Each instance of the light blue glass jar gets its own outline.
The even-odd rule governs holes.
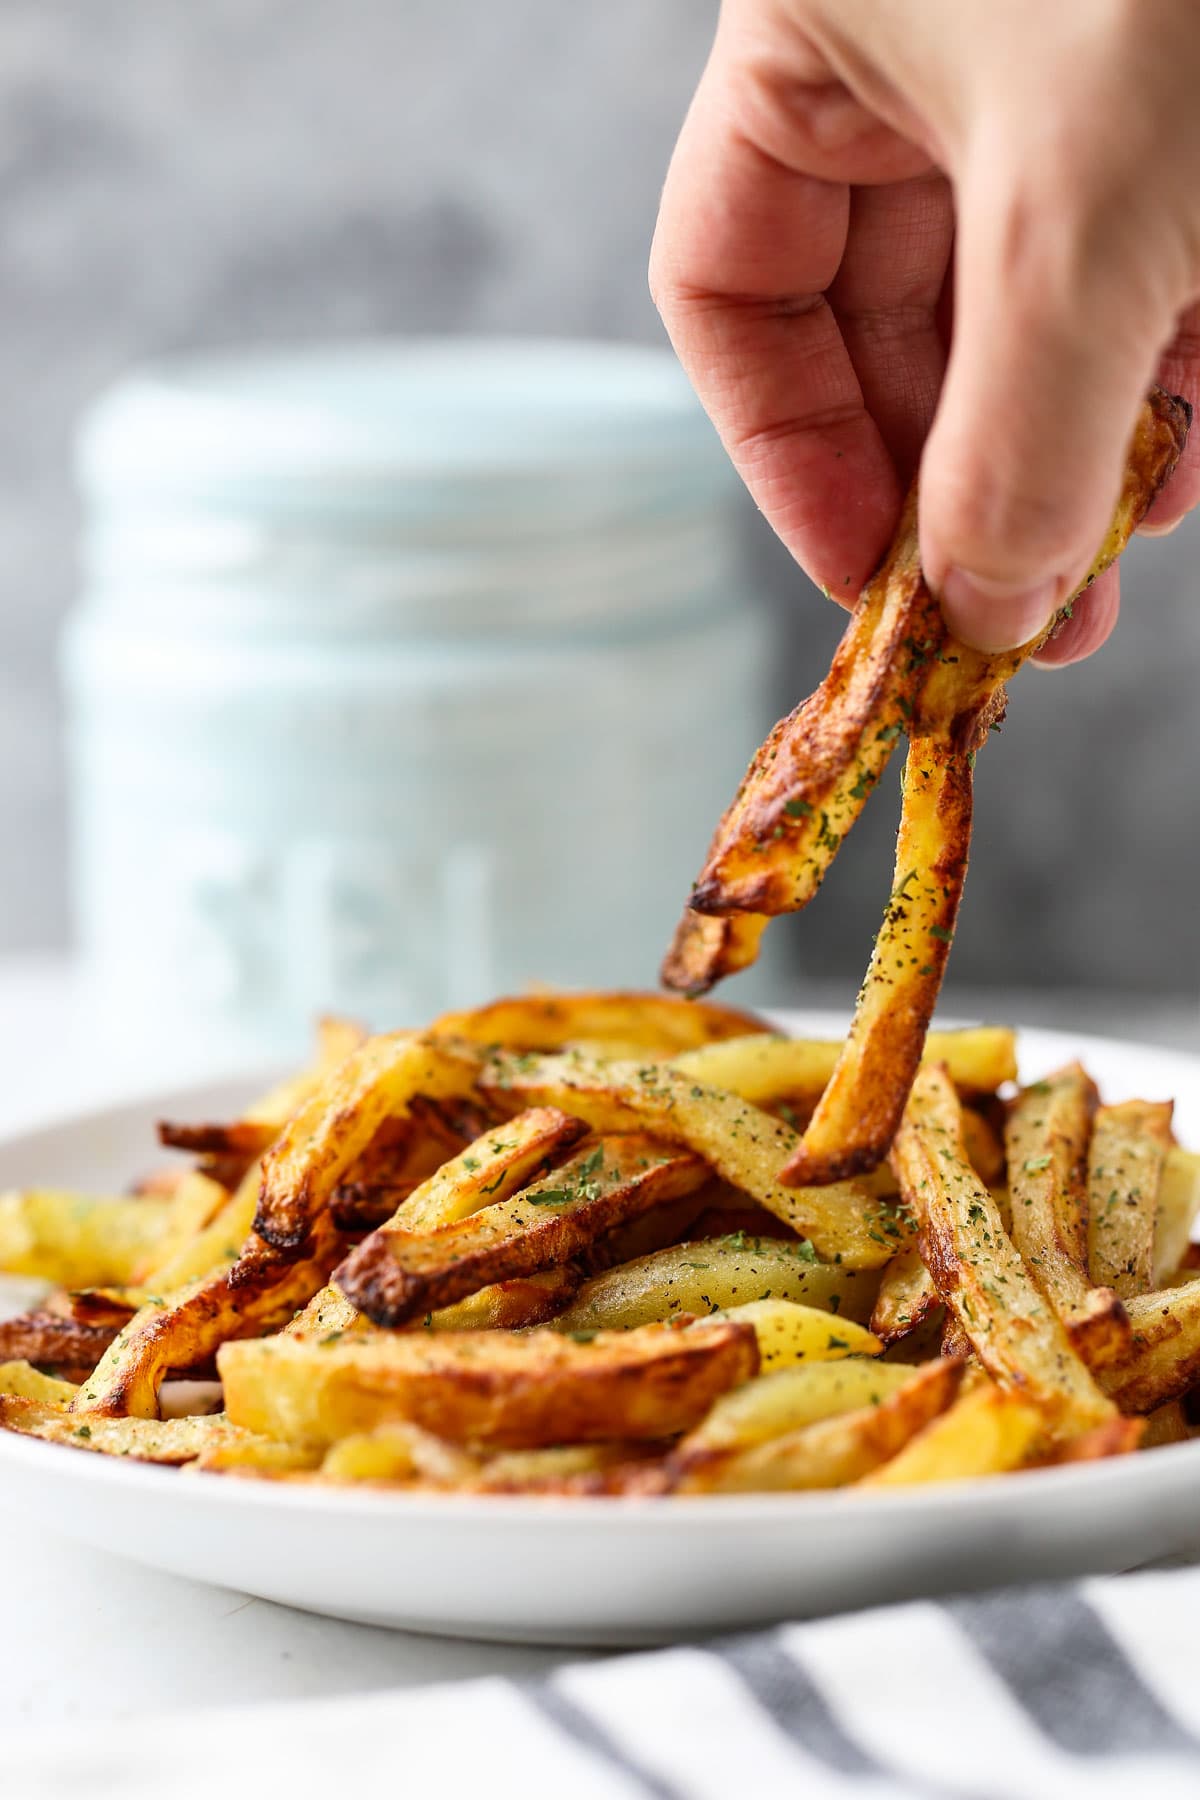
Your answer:
[[[710,830],[766,723],[766,623],[735,580],[736,479],[671,356],[648,348],[566,342],[429,340],[183,360],[135,374],[98,401],[81,430],[79,464],[85,502],[84,591],[64,637],[77,934],[93,999],[145,1032],[189,1029],[234,1057],[290,1053],[315,1010],[334,1007],[394,1026],[538,980],[569,985],[648,984]]]

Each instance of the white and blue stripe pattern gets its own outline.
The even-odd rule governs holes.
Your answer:
[[[10,1732],[0,1743],[0,1793],[16,1800],[234,1800],[243,1793],[259,1800],[336,1800],[339,1795],[402,1794],[415,1800],[542,1800],[931,1800],[1194,1800],[1200,1792],[1200,1570],[1188,1569],[887,1608],[726,1639],[563,1666],[538,1681],[473,1680],[395,1693],[83,1728],[56,1737]]]

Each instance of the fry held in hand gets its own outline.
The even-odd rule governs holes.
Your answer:
[[[903,839],[920,833],[918,869],[941,870],[945,917],[929,917],[923,945],[917,943],[921,918],[898,918],[895,887],[845,1052],[785,1179],[797,1183],[828,1182],[870,1167],[899,1118],[940,986],[959,897],[969,850],[973,758],[1005,711],[1007,682],[1070,613],[1071,601],[1039,636],[1011,652],[988,656],[952,639],[920,568],[915,485],[883,564],[864,589],[825,680],[812,696],[776,726],[757,755],[717,830],[661,973],[665,986],[696,995],[753,958],[767,918],[807,906],[904,732],[911,736],[910,773],[925,766],[938,771],[938,807],[926,821],[906,794],[896,888],[905,878]],[[1114,517],[1084,585],[1116,561],[1184,449],[1191,414],[1187,405],[1155,388],[1140,409]]]

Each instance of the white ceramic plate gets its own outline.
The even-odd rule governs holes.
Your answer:
[[[917,1595],[1106,1570],[1200,1547],[1200,1440],[1125,1459],[889,1494],[852,1492],[658,1501],[424,1497],[304,1488],[165,1471],[0,1433],[0,1503],[103,1549],[198,1580],[332,1616],[449,1635],[576,1644],[632,1644]],[[220,1117],[246,1095],[226,1083],[69,1120],[0,1144],[0,1187],[39,1181],[97,1187],[127,1178],[154,1160],[151,1121],[160,1116]],[[1200,1145],[1200,1059],[1097,1039],[1028,1030],[1021,1037],[1022,1076],[1033,1079],[1074,1055],[1083,1059],[1107,1098],[1175,1096],[1181,1140]],[[832,1034],[843,1022],[791,1015],[788,1029]]]

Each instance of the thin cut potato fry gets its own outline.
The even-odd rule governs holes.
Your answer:
[[[0,1364],[0,1395],[31,1400],[61,1407],[69,1405],[75,1391],[73,1384],[42,1373],[25,1360],[17,1359]]]
[[[6,1272],[39,1278],[70,1288],[127,1282],[164,1236],[172,1218],[172,1200],[154,1197],[102,1197],[55,1189],[33,1188],[0,1194],[0,1265]]]
[[[668,1055],[727,1038],[770,1031],[770,1027],[750,1013],[709,1003],[689,1003],[664,994],[631,992],[553,993],[504,998],[470,1011],[445,1014],[430,1028],[430,1036],[526,1051],[556,1051],[582,1041],[622,1043],[637,1047],[633,1055]]]
[[[755,927],[751,945],[761,936],[761,916],[801,909],[811,899],[904,730],[939,737],[965,755],[978,747],[1004,709],[1006,683],[1064,617],[1076,595],[1035,640],[999,656],[970,650],[950,637],[938,604],[922,577],[917,526],[917,491],[914,483],[884,562],[863,591],[824,682],[813,695],[775,728],[754,758],[737,795],[719,824],[689,903],[694,912],[749,917]],[[1186,438],[1190,413],[1185,404],[1154,388],[1143,407],[1128,452],[1121,495],[1108,531],[1084,585],[1116,559],[1177,461]],[[662,976],[670,985],[700,991],[722,972],[720,953],[705,954],[705,942],[687,955],[691,934],[685,924],[677,933]]]
[[[162,1294],[172,1293],[213,1272],[232,1266],[251,1231],[256,1208],[261,1172],[259,1162],[253,1162],[235,1191],[227,1196],[206,1226],[194,1234],[188,1242],[178,1246],[170,1257],[157,1261],[142,1283],[144,1288],[151,1285]]]
[[[84,1418],[59,1406],[32,1399],[0,1396],[0,1426],[54,1443],[85,1450],[161,1464],[181,1464],[195,1459],[203,1450],[220,1444],[233,1436],[233,1429],[221,1414],[164,1420],[136,1417]]]
[[[1001,1384],[1023,1394],[1046,1412],[1059,1436],[1077,1433],[1111,1418],[1113,1409],[1070,1344],[1061,1322],[1030,1279],[1021,1258],[1004,1229],[997,1203],[969,1165],[962,1142],[960,1103],[943,1069],[930,1065],[918,1073],[892,1154],[904,1197],[918,1214],[920,1250],[941,1296],[970,1341],[984,1368]]]
[[[883,1272],[870,1321],[871,1329],[885,1346],[898,1342],[921,1327],[942,1304],[937,1289],[916,1245],[910,1245],[898,1252]]]
[[[155,1418],[160,1387],[170,1369],[193,1367],[208,1358],[228,1339],[281,1328],[326,1280],[343,1249],[340,1237],[326,1214],[319,1218],[303,1257],[298,1261],[251,1236],[235,1264],[206,1276],[161,1303],[148,1302],[119,1334],[73,1400],[73,1411],[91,1416]]]
[[[908,1233],[904,1215],[849,1181],[825,1188],[791,1189],[779,1185],[778,1168],[800,1142],[790,1127],[732,1094],[694,1082],[668,1064],[592,1064],[571,1055],[548,1057],[497,1055],[489,1060],[480,1079],[485,1091],[516,1101],[559,1105],[585,1119],[597,1130],[645,1129],[696,1152],[723,1178],[809,1239],[820,1257],[852,1269],[881,1268]]]
[[[1153,1258],[1155,1286],[1162,1286],[1170,1275],[1183,1263],[1200,1205],[1200,1154],[1172,1146],[1167,1155],[1158,1192]]]
[[[468,1094],[474,1085],[475,1066],[469,1058],[454,1054],[446,1045],[405,1033],[371,1038],[326,1077],[284,1129],[263,1162],[262,1186],[254,1228],[261,1238],[279,1249],[299,1249],[343,1174],[370,1142],[385,1117],[402,1111],[416,1094],[437,1098]]]
[[[1077,1062],[1022,1090],[1010,1109],[1006,1130],[1012,1239],[1038,1288],[1058,1313],[1077,1352],[1092,1369],[1118,1361],[1129,1348],[1130,1328],[1123,1306],[1111,1288],[1092,1287],[1088,1277],[1087,1166],[1091,1121],[1098,1101],[1095,1086]]]
[[[419,1481],[425,1484],[458,1486],[478,1475],[479,1463],[460,1448],[403,1419],[366,1433],[357,1433],[335,1442],[326,1452],[320,1464],[320,1479],[342,1483]]]
[[[673,1058],[673,1067],[697,1081],[732,1092],[759,1106],[769,1106],[779,1099],[818,1099],[834,1073],[843,1046],[839,1040],[796,1039],[758,1034],[714,1043]],[[1001,1085],[1016,1078],[1015,1035],[1009,1027],[979,1026],[928,1033],[923,1060],[944,1063],[962,1097],[994,1093]]]
[[[519,1114],[502,1126],[484,1133],[443,1165],[413,1192],[377,1236],[424,1234],[459,1223],[502,1198],[510,1197],[536,1175],[544,1173],[587,1132],[584,1122],[552,1107],[541,1107]]]
[[[0,1321],[0,1362],[23,1360],[35,1364],[63,1368],[91,1370],[105,1353],[117,1335],[117,1327],[79,1323],[70,1317],[42,1309]]]
[[[1148,1291],[1153,1284],[1154,1237],[1158,1196],[1171,1136],[1172,1104],[1134,1100],[1097,1109],[1088,1156],[1087,1193],[1087,1236],[1089,1276],[1094,1286],[1109,1286],[1124,1300]]]
[[[913,737],[909,748],[896,853],[895,879],[851,1027],[836,1068],[797,1147],[779,1175],[784,1184],[829,1183],[873,1167],[888,1153],[912,1079],[920,1061],[949,951],[967,871],[972,812],[972,764],[966,751],[936,737]]]
[[[969,1106],[963,1109],[963,1139],[969,1161],[986,1185],[993,1189],[1005,1180],[1007,1164],[1003,1142],[984,1116]],[[923,1060],[940,1060],[928,1055],[929,1041],[927,1037],[927,1055]]]
[[[1100,1372],[1101,1383],[1124,1413],[1148,1413],[1182,1396],[1200,1380],[1200,1276],[1181,1286],[1132,1298],[1126,1303],[1133,1334],[1133,1351],[1123,1363]]]
[[[665,988],[693,999],[705,994],[719,981],[752,965],[757,959],[761,937],[769,921],[765,916],[748,912],[721,916],[706,916],[687,908],[680,919],[661,967],[660,978]]]
[[[720,1393],[757,1373],[760,1356],[752,1327],[726,1322],[690,1330],[653,1326],[626,1333],[600,1334],[583,1344],[547,1329],[523,1333],[391,1333],[322,1343],[303,1336],[226,1342],[217,1354],[228,1416],[233,1422],[266,1435],[317,1446],[403,1419],[453,1441],[526,1449],[562,1443],[670,1437],[696,1423]]]
[[[683,1315],[700,1315],[760,1298],[779,1298],[798,1302],[863,1324],[869,1316],[876,1283],[872,1275],[814,1261],[805,1244],[738,1233],[730,1236],[689,1241],[619,1265],[585,1282],[568,1308],[554,1321],[556,1328],[569,1331],[626,1329]]]
[[[365,1239],[336,1271],[334,1282],[357,1307],[378,1325],[397,1326],[461,1300],[490,1284],[533,1274],[580,1253],[603,1234],[654,1206],[701,1187],[708,1175],[700,1159],[636,1134],[587,1142],[564,1164],[509,1198],[502,1199],[458,1222],[428,1233],[378,1232]]]
[[[932,1362],[912,1371],[905,1382],[876,1404],[742,1447],[709,1448],[687,1436],[669,1460],[674,1491],[686,1493],[773,1491],[841,1487],[861,1480],[897,1452],[951,1403],[962,1379],[964,1364],[951,1359]]]
[[[956,1480],[1001,1473],[1020,1467],[1029,1455],[1043,1426],[1040,1410],[1015,1394],[990,1385],[981,1385],[961,1394],[954,1403],[913,1438],[892,1458],[860,1483],[866,1487],[894,1487]]]
[[[762,1375],[722,1396],[686,1440],[686,1454],[754,1445],[801,1429],[827,1418],[879,1404],[914,1378],[916,1367],[897,1363],[887,1364],[863,1357],[849,1357],[834,1361],[797,1364]]]
[[[755,1329],[763,1371],[772,1371],[808,1361],[833,1360],[848,1356],[875,1356],[883,1348],[878,1339],[854,1321],[834,1319],[828,1312],[784,1299],[758,1299],[711,1314],[712,1321],[730,1320],[749,1324]]]
[[[225,1186],[196,1168],[187,1172],[172,1197],[167,1227],[153,1249],[131,1274],[131,1284],[146,1286],[157,1281],[158,1270],[171,1268],[178,1259],[185,1259],[193,1254],[196,1239],[229,1203],[231,1196]],[[88,1283],[79,1285],[108,1285],[103,1283]]]

